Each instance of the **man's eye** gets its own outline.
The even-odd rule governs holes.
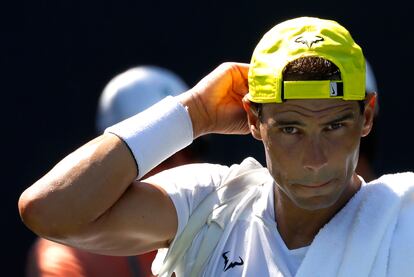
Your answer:
[[[328,125],[327,129],[330,130],[336,130],[342,128],[344,125],[341,123],[335,123]]]
[[[296,134],[298,132],[297,128],[293,127],[285,127],[281,128],[282,132],[286,134]]]

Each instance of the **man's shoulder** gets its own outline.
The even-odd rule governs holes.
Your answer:
[[[167,169],[149,177],[148,180],[161,179],[171,180],[172,176],[176,177],[189,178],[195,178],[199,179],[203,177],[209,179],[215,176],[220,178],[217,179],[223,179],[230,178],[234,175],[253,169],[259,169],[263,167],[257,160],[251,157],[247,157],[241,162],[236,164],[228,165],[217,163],[204,162],[196,163],[190,163]]]
[[[403,198],[414,193],[414,172],[402,172],[389,174],[385,174],[375,180],[374,180],[367,184],[378,189],[381,186],[385,187],[389,189],[396,195]]]
[[[392,210],[394,206],[398,215],[398,219],[399,223],[404,218],[412,218],[414,215],[414,172],[402,172],[400,173],[386,174],[375,180],[374,180],[367,184],[366,189],[369,198],[374,199],[379,203],[383,204],[387,203],[387,207]],[[410,225],[410,229],[414,229],[414,225]]]
[[[389,268],[390,275],[394,276],[407,276],[412,273],[414,261],[414,250],[412,246],[414,242],[414,235],[413,237],[414,227],[413,221],[414,215],[414,172],[402,172],[404,173],[388,174],[383,176],[378,179],[383,181],[381,182],[388,183],[392,190],[400,199],[395,228],[393,234],[392,244],[390,253]]]
[[[162,171],[150,177],[144,181],[155,184],[161,187],[172,197],[180,195],[192,203],[197,206],[200,201],[213,191],[242,175],[251,175],[246,173],[250,170],[254,171],[258,169],[261,170],[266,170],[254,158],[248,157],[239,164],[234,164],[230,166],[213,163],[195,163],[183,165]]]
[[[259,169],[263,169],[264,168],[257,160],[252,157],[246,157],[241,163],[237,164],[233,164],[230,168],[230,174],[238,174],[242,173],[246,171]]]

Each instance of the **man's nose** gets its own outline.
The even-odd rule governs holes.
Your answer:
[[[318,138],[310,138],[305,150],[303,158],[303,167],[308,170],[313,171],[317,171],[327,165],[328,160],[323,146]]]

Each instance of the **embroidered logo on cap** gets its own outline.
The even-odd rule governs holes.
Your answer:
[[[308,46],[308,48],[311,48],[313,44],[320,43],[318,42],[324,41],[324,38],[320,36],[309,34],[305,34],[301,36],[297,38],[296,38],[295,42],[304,44]]]
[[[338,96],[338,92],[337,83],[335,82],[330,82],[330,95],[331,97]]]

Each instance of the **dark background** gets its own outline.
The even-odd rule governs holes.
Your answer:
[[[380,115],[377,127],[379,141],[375,165],[378,174],[413,169],[412,108],[414,97],[412,86],[412,53],[413,41],[411,9],[398,1],[369,4],[362,1],[234,1],[81,1],[54,1],[15,2],[0,5],[0,35],[1,105],[3,173],[1,215],[3,220],[2,229],[2,276],[22,276],[26,253],[35,236],[21,223],[16,205],[20,193],[40,177],[63,157],[95,135],[94,124],[97,100],[104,86],[114,75],[138,64],[154,64],[168,68],[179,74],[191,86],[223,61],[249,62],[252,51],[263,34],[275,24],[288,18],[305,15],[334,19],[348,28],[363,49],[376,74],[380,96]],[[237,162],[246,155],[260,152],[262,146],[248,137],[219,137],[212,150],[211,161]]]

